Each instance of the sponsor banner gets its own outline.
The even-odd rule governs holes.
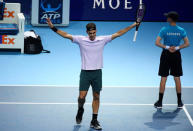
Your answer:
[[[126,21],[131,20],[135,20],[136,11],[138,7],[139,3],[139,0],[70,0],[70,20],[124,20]],[[193,21],[193,12],[192,10],[193,0],[184,0],[186,1],[178,0],[143,0],[143,1],[146,5],[147,9],[145,10],[147,11],[144,20],[147,21],[165,21],[165,17],[162,15],[166,12],[171,11],[177,11],[180,15],[180,21]],[[17,2],[21,3],[22,7],[22,12],[24,12],[26,17],[31,17],[31,0],[6,0],[6,2]],[[58,4],[57,0],[49,0],[50,2],[54,2],[55,6],[51,7],[53,8],[57,8]],[[46,3],[44,6],[47,7]]]
[[[136,12],[138,8],[139,4],[139,0],[71,0],[70,15],[70,19],[73,20],[122,20],[126,21],[131,20],[129,21],[134,21],[136,16]],[[186,1],[178,0],[143,0],[143,4],[144,2],[146,6],[146,14],[144,18],[145,21],[165,21],[166,19],[163,14],[170,11],[176,11],[179,13],[180,17],[180,21],[193,21],[193,12],[192,10],[193,0],[184,0]]]
[[[6,9],[8,8],[4,8],[4,13],[3,17],[6,18],[15,18],[15,11],[11,11]]]
[[[15,43],[15,38],[8,37],[8,35],[0,35],[0,46],[1,44],[10,45],[14,45]]]

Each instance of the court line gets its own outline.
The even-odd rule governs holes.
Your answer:
[[[45,103],[39,102],[0,102],[1,105],[76,105],[79,103],[62,103],[61,101],[61,103],[44,102]],[[99,105],[110,106],[152,106],[155,104],[131,104],[127,103],[129,104],[125,103],[102,103]],[[177,106],[177,104],[163,104],[163,106]],[[92,105],[92,103],[84,103],[87,105]],[[193,106],[193,104],[184,104],[186,105]]]
[[[193,121],[186,107],[184,106],[183,105],[183,109],[191,124],[193,127]]]
[[[0,105],[76,105],[79,103],[43,103],[27,102],[0,102]],[[106,106],[152,106],[155,104],[132,104],[116,103],[101,103],[101,105]],[[193,106],[193,104],[185,104],[183,107],[183,109],[186,115],[192,126],[193,126],[193,121],[190,115],[185,106],[186,105]],[[177,104],[163,104],[163,106],[177,106]],[[84,103],[87,105],[92,105],[92,103]]]
[[[0,85],[0,87],[42,87],[47,88],[45,87],[54,88],[78,88],[78,86],[68,86],[64,85],[66,86],[62,85]],[[138,86],[134,87],[136,86],[129,86],[131,87],[125,86],[105,86],[102,88],[159,88],[159,86],[155,87],[150,86],[146,86],[145,87],[143,86],[144,87],[140,86],[142,87]],[[182,88],[193,88],[193,87],[189,86],[185,87]],[[167,87],[168,88],[176,88],[174,87],[169,87],[171,86]]]

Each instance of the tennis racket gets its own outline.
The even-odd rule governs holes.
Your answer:
[[[142,0],[140,0],[140,4],[138,10],[137,11],[136,18],[136,22],[140,24],[138,26],[137,24],[136,29],[133,40],[135,43],[137,36],[139,27],[141,22],[142,22],[143,19],[145,14],[145,10],[146,10],[145,6],[142,2]]]

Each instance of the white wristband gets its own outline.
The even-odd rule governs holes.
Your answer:
[[[178,46],[174,48],[176,49],[174,50],[179,50],[181,48]]]
[[[170,47],[171,46],[166,46],[165,48],[167,51]]]

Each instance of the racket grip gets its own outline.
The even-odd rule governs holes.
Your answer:
[[[142,5],[142,0],[140,0],[140,5]]]
[[[136,40],[138,31],[135,31],[134,38],[133,37],[133,42],[137,41]]]

